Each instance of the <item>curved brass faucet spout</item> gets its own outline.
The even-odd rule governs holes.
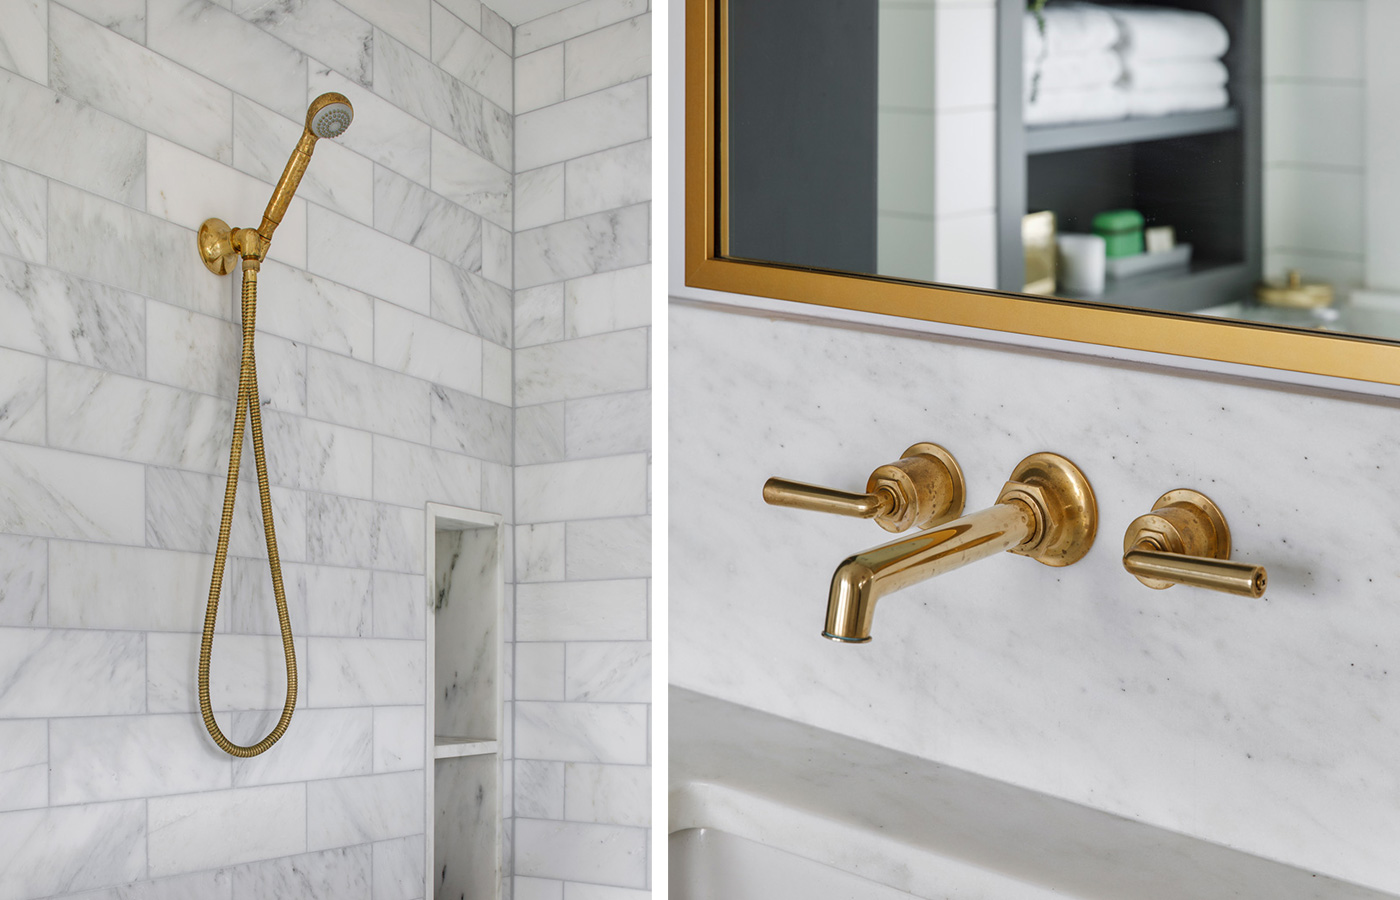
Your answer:
[[[1003,488],[996,505],[917,534],[867,550],[843,561],[832,578],[823,637],[843,643],[869,643],[876,601],[883,596],[1004,551],[1026,555],[1049,566],[1069,566],[1088,552],[1096,532],[1096,505],[1091,487],[1080,471],[1068,460],[1051,453],[1038,453],[1022,461]]]

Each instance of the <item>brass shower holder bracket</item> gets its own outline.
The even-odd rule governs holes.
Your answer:
[[[1008,552],[1029,557],[1043,564],[1056,567],[1068,566],[1083,558],[1093,545],[1097,528],[1097,509],[1095,497],[1087,478],[1071,461],[1057,454],[1042,451],[1020,461],[998,497],[997,503],[1017,502],[1030,509],[1035,521],[1035,530],[1026,542]]]
[[[256,229],[242,228],[233,229],[220,218],[209,218],[201,226],[198,233],[198,245],[201,257],[206,267],[216,275],[227,275],[233,271],[240,257],[244,260],[259,263],[265,258],[269,242]]]

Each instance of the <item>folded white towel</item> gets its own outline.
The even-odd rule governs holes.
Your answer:
[[[1173,90],[1130,90],[1125,93],[1129,115],[1135,117],[1153,117],[1180,113],[1204,111],[1227,108],[1229,104],[1228,93],[1224,86],[1185,88]]]
[[[1134,6],[1108,7],[1121,32],[1122,37],[1119,47],[1131,69],[1135,61],[1190,58],[1197,59],[1217,59],[1224,56],[1230,45],[1229,33],[1218,19],[1205,13],[1175,9]]]
[[[1128,93],[1119,86],[1103,86],[1095,88],[1040,92],[1034,100],[1025,106],[1024,120],[1027,125],[1047,125],[1122,119],[1128,115]]]
[[[1027,65],[1024,70],[1026,93],[1027,98],[1033,98],[1041,91],[1087,88],[1111,85],[1119,81],[1124,72],[1122,57],[1112,50],[1102,50],[1073,55],[1047,55],[1034,67]]]
[[[1175,59],[1171,60],[1135,60],[1126,73],[1126,82],[1133,90],[1157,90],[1214,87],[1223,87],[1228,83],[1229,73],[1224,64],[1216,59]]]
[[[1028,62],[1050,55],[1068,55],[1110,49],[1122,39],[1119,27],[1107,8],[1087,3],[1063,2],[1051,2],[1042,11],[1044,30],[1034,12],[1027,12],[1023,21],[1023,59]]]

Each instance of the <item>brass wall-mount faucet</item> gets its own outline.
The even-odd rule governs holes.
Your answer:
[[[1091,549],[1097,529],[1097,509],[1093,490],[1082,472],[1071,461],[1054,453],[1037,453],[1020,461],[992,507],[850,557],[841,563],[833,576],[823,636],[838,642],[863,643],[870,641],[875,602],[882,596],[1004,551],[1025,555],[1048,566],[1067,566],[1081,559]]]
[[[1185,584],[1258,599],[1267,587],[1267,572],[1262,566],[1230,561],[1231,541],[1228,525],[1218,506],[1205,495],[1191,489],[1176,489],[1163,494],[1154,504],[1153,511],[1134,520],[1125,532],[1123,567],[1144,584],[1155,589],[1164,589],[1176,584]]]
[[[865,493],[851,492],[773,477],[764,484],[763,497],[767,504],[860,518],[873,518],[885,530],[898,533],[913,527],[925,529],[961,515],[965,501],[965,482],[961,469],[950,452],[936,443],[921,442],[909,447],[898,461],[878,467],[869,477]]]

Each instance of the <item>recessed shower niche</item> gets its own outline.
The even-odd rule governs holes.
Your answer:
[[[501,896],[501,761],[502,699],[503,524],[501,516],[472,510],[428,504],[428,571],[433,573],[430,613],[427,619],[430,685],[434,699],[428,710],[429,794],[434,800],[428,811],[426,847],[434,897],[440,900],[498,900]]]

